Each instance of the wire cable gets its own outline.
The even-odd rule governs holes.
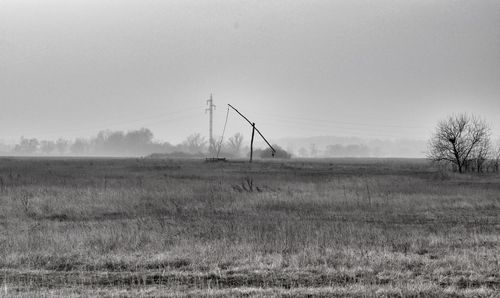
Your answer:
[[[222,144],[225,133],[226,128],[228,120],[229,112],[229,107],[228,105],[227,110],[226,117],[224,126],[220,141],[219,143],[217,155],[217,158],[219,158],[220,151],[222,147]]]
[[[60,130],[54,130],[50,131],[40,132],[34,130],[28,131],[23,131],[20,135],[29,135],[36,134],[39,136],[46,136],[58,135],[66,133],[102,130],[106,128],[133,124],[136,123],[154,123],[169,122],[176,121],[184,119],[188,117],[192,117],[195,115],[180,115],[198,109],[204,106],[198,106],[196,107],[190,107],[178,110],[173,112],[163,113],[158,115],[144,116],[144,117],[127,120],[120,121],[110,122],[106,124],[100,124],[92,126],[81,127],[77,128],[72,128]],[[12,135],[7,137],[17,137]]]

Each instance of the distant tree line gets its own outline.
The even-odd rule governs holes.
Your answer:
[[[108,130],[99,132],[96,136],[88,139],[80,138],[73,140],[69,140],[61,138],[55,141],[49,140],[39,140],[35,138],[26,138],[22,137],[18,144],[13,147],[12,153],[16,155],[39,155],[54,156],[58,155],[63,156],[77,156],[92,155],[96,156],[100,155],[125,156],[139,156],[151,153],[156,151],[173,150],[174,146],[168,143],[154,141],[152,132],[148,129],[141,129],[127,132],[117,131],[110,131]]]
[[[149,129],[143,128],[126,132],[120,131],[113,131],[107,130],[99,132],[96,136],[89,138],[78,138],[74,140],[69,140],[61,138],[55,141],[51,140],[39,140],[35,138],[28,138],[22,137],[18,143],[12,146],[0,145],[0,153],[5,154],[24,156],[144,156],[156,153],[164,154],[168,154],[173,157],[205,157],[207,154],[212,155],[220,154],[220,156],[234,158],[245,157],[249,150],[247,146],[243,146],[243,135],[238,132],[223,142],[219,142],[213,146],[209,146],[208,142],[205,137],[198,133],[194,133],[190,135],[183,141],[179,144],[173,145],[167,142],[162,142],[155,140],[152,132]],[[208,152],[210,147],[212,152]]]
[[[365,157],[376,156],[380,154],[378,148],[373,149],[368,146],[364,144],[349,144],[345,145],[341,144],[331,144],[326,146],[322,149],[317,148],[315,144],[311,144],[309,147],[309,150],[303,147],[298,150],[298,155],[301,157],[313,157],[311,158],[319,157],[323,158],[334,157]]]

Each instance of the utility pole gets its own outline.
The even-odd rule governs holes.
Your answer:
[[[207,102],[208,108],[206,108],[205,113],[208,111],[209,113],[209,153],[211,153],[215,152],[213,137],[213,111],[216,107],[213,103],[212,93],[211,95],[210,93],[210,98],[205,102]]]

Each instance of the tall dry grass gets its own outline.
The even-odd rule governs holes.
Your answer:
[[[1,161],[0,220],[0,280],[9,294],[47,293],[49,287],[57,289],[61,296],[100,289],[111,295],[128,288],[145,295],[168,289],[177,294],[188,292],[215,295],[248,291],[258,295],[317,293],[328,292],[349,295],[408,294],[437,295],[491,295],[500,289],[500,180],[498,176],[443,175],[421,161],[350,161],[294,162],[205,164],[197,161],[156,161],[140,159],[118,160],[63,160],[9,159]]]

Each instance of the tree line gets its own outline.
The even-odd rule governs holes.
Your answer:
[[[209,149],[209,143],[200,133],[194,133],[188,136],[185,140],[178,144],[174,145],[168,142],[163,142],[155,140],[152,132],[146,128],[126,132],[105,130],[99,132],[96,136],[89,138],[78,138],[74,140],[70,140],[61,138],[57,140],[40,140],[36,138],[28,138],[22,137],[18,143],[12,146],[3,146],[1,147],[4,154],[24,156],[35,156],[39,155],[44,156],[144,156],[156,153],[164,153],[176,155],[193,156],[205,156]],[[238,132],[221,145],[221,153],[231,157],[238,157],[243,156],[243,136]]]

